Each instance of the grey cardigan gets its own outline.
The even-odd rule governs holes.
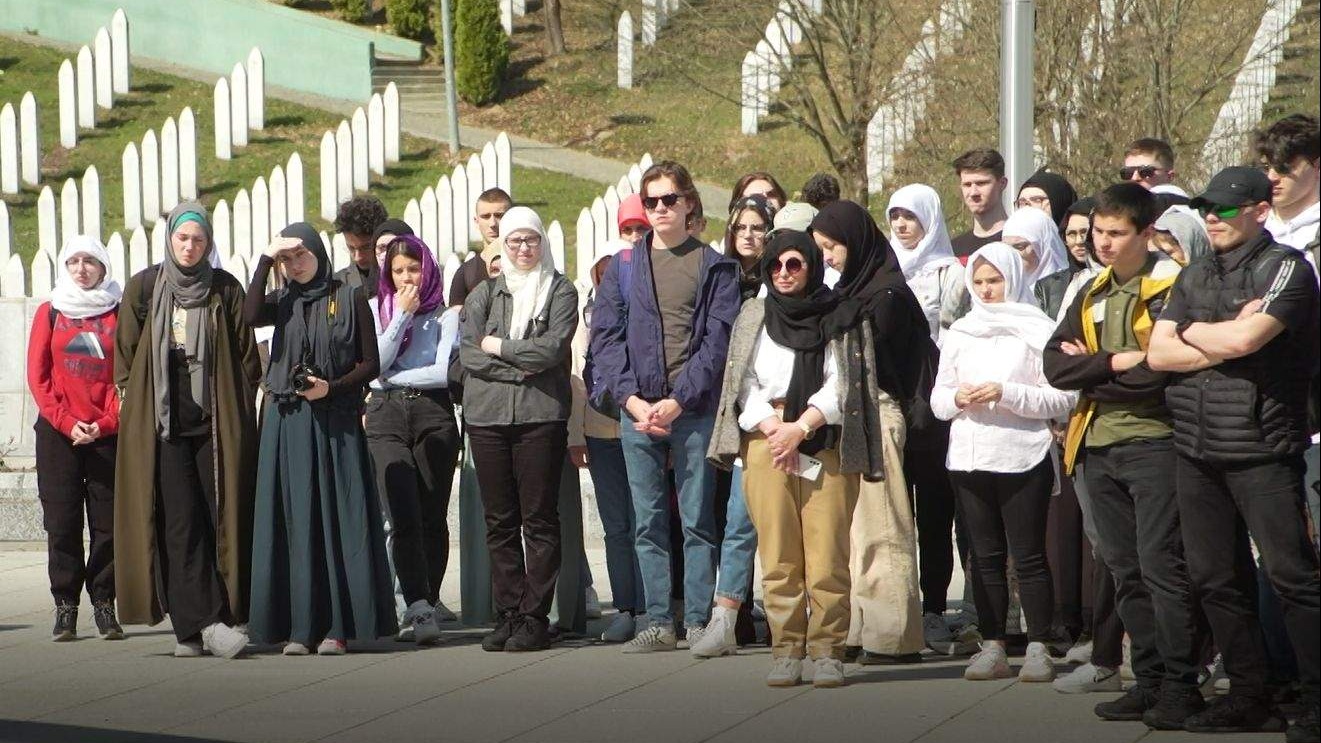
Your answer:
[[[578,323],[578,292],[569,280],[557,272],[545,307],[533,322],[534,326],[523,340],[508,338],[512,299],[502,276],[484,281],[466,297],[461,328],[460,361],[465,373],[463,411],[466,423],[478,426],[495,426],[568,420],[571,406],[570,371],[571,345]],[[480,349],[481,340],[488,335],[503,339],[499,358]]]
[[[880,392],[873,370],[875,366],[870,323],[859,323],[861,333],[849,333],[831,340],[831,346],[837,366],[838,391],[843,415],[838,450],[842,474],[860,474],[869,481],[884,480],[881,426],[877,402]],[[743,430],[738,425],[738,400],[744,375],[753,358],[754,349],[765,320],[765,301],[758,296],[744,303],[733,327],[721,395],[707,457],[714,466],[729,470],[740,453]]]

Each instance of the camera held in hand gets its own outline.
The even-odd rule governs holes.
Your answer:
[[[312,378],[322,379],[324,378],[322,371],[314,363],[306,362],[301,362],[292,369],[291,380],[291,387],[294,392],[299,394],[309,391],[314,385]]]

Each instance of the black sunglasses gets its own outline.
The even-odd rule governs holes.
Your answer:
[[[793,257],[783,261],[779,259],[775,260],[771,267],[772,276],[782,273],[792,276],[797,274],[803,270],[804,266],[803,261],[797,257]]]
[[[676,193],[670,193],[656,197],[643,197],[641,200],[645,209],[649,211],[654,211],[658,204],[663,204],[667,207],[674,207],[683,195]]]
[[[1144,179],[1150,178],[1160,171],[1165,169],[1158,166],[1152,165],[1145,165],[1141,166],[1124,166],[1119,169],[1119,175],[1121,179],[1127,181],[1132,179],[1135,173]]]

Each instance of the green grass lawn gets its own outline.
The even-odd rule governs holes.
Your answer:
[[[16,108],[24,92],[31,90],[37,98],[42,147],[41,186],[50,186],[57,197],[67,177],[81,178],[89,164],[97,167],[101,183],[103,240],[113,231],[123,232],[121,155],[128,142],[139,142],[148,129],[159,130],[168,116],[177,116],[186,105],[193,108],[197,132],[199,196],[209,208],[222,198],[231,204],[239,188],[250,188],[255,179],[286,163],[291,153],[297,150],[303,159],[306,215],[318,228],[330,230],[332,226],[319,219],[319,145],[322,134],[342,120],[334,114],[266,97],[264,131],[250,133],[250,145],[235,149],[232,161],[215,159],[212,87],[137,67],[132,70],[132,92],[118,99],[111,111],[98,110],[97,128],[80,131],[78,146],[68,151],[59,146],[57,72],[65,53],[0,36],[0,105],[11,101]],[[603,192],[606,185],[557,173],[515,166],[513,172],[514,197],[538,210],[547,225],[558,218],[564,228],[567,246],[572,246],[578,212]],[[454,164],[445,145],[405,135],[401,141],[401,162],[389,167],[385,177],[372,176],[370,192],[382,199],[391,214],[402,216],[406,203],[451,170]],[[28,260],[37,248],[37,199],[41,188],[24,187],[19,195],[5,195],[12,222],[15,251]],[[573,248],[566,247],[566,256],[572,261]],[[470,152],[461,153],[465,163]]]

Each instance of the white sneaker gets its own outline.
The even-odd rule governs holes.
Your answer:
[[[177,643],[173,654],[175,658],[192,658],[201,657],[203,653],[202,643],[193,641]]]
[[[785,657],[773,658],[772,667],[766,678],[767,685],[773,687],[787,687],[796,686],[802,678],[802,668],[803,664],[801,659]]]
[[[413,629],[412,638],[417,645],[429,645],[437,643],[441,637],[441,632],[436,622],[434,611],[430,605],[424,600],[418,600],[409,606],[405,613],[403,622]]]
[[[1064,659],[1067,663],[1074,664],[1090,664],[1092,658],[1093,644],[1090,640],[1086,642],[1074,644],[1065,654]]]
[[[1018,680],[1025,682],[1049,682],[1055,678],[1055,670],[1048,651],[1042,642],[1030,642],[1026,649],[1023,663],[1018,674]]]
[[[689,649],[701,642],[706,630],[705,626],[699,625],[692,625],[690,626],[685,626],[682,634],[676,633],[676,637],[682,639]]]
[[[602,616],[602,609],[599,601],[599,597],[594,587],[588,587],[586,591],[585,614],[587,619],[600,619]]]
[[[622,652],[626,654],[633,654],[675,650],[677,646],[677,639],[675,633],[670,627],[657,624],[653,624],[635,635],[633,639],[624,644]]]
[[[236,658],[243,653],[248,641],[247,636],[226,624],[217,622],[203,629],[202,634],[202,644],[204,649],[214,655],[230,659]]]
[[[620,612],[615,615],[610,624],[600,637],[602,641],[610,643],[625,643],[634,637],[636,630],[635,617],[627,612]]]
[[[1071,672],[1062,677],[1057,678],[1052,685],[1057,692],[1067,694],[1101,692],[1120,692],[1122,688],[1121,680],[1117,669],[1096,666],[1089,662],[1077,667]]]
[[[691,654],[697,658],[712,658],[737,654],[734,627],[738,610],[717,606],[709,623],[694,641],[691,629],[689,635],[689,645]]]
[[[306,645],[296,642],[287,642],[282,649],[282,655],[287,656],[306,656],[310,655],[311,651]]]
[[[836,688],[845,684],[845,673],[842,661],[831,658],[820,658],[812,661],[814,667],[813,684],[814,688]]]
[[[942,615],[932,612],[928,612],[923,615],[923,633],[926,646],[938,653],[948,655],[955,649],[955,639]]]
[[[341,656],[347,654],[347,647],[344,641],[326,638],[317,646],[317,654],[323,656]]]
[[[1230,682],[1224,667],[1223,656],[1217,652],[1213,660],[1199,676],[1199,685],[1203,694],[1208,695],[1216,693],[1227,693],[1230,688]]]
[[[445,622],[456,622],[457,618],[456,614],[441,602],[437,601],[433,609],[436,622],[440,623]]]
[[[1005,650],[999,643],[992,641],[983,641],[981,645],[981,650],[973,656],[963,675],[966,680],[990,680],[1008,678],[1012,677],[1013,673],[1009,666]]]

